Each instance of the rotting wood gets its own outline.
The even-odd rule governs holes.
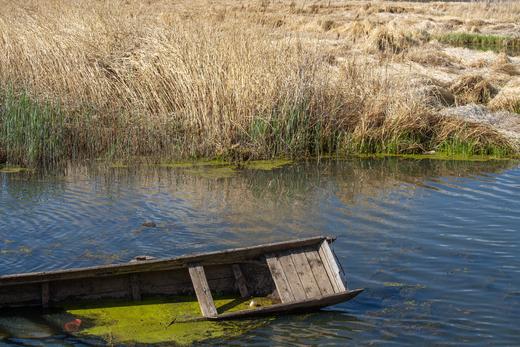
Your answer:
[[[334,289],[333,288],[329,277],[325,269],[325,267],[318,253],[315,250],[305,251],[305,255],[311,268],[312,272],[320,290],[321,295],[330,295],[334,293]]]
[[[321,296],[321,292],[315,279],[312,272],[311,268],[305,255],[301,250],[297,250],[293,252],[292,251],[291,256],[294,264],[299,277],[300,277],[306,295],[308,299],[312,299]]]
[[[217,315],[217,312],[208,283],[206,277],[203,266],[199,265],[190,265],[188,268],[189,272],[201,311],[204,317],[212,317]]]
[[[130,275],[130,284],[131,294],[132,300],[136,301],[140,301],[141,299],[141,293],[139,281],[139,278],[137,274],[134,274]]]
[[[347,287],[342,278],[338,266],[330,248],[328,241],[324,240],[321,244],[318,252],[333,286],[335,292],[338,293],[347,290]]]
[[[295,266],[292,259],[291,254],[278,254],[278,259],[283,269],[295,300],[297,301],[306,299],[305,291],[301,281],[299,277]]]
[[[239,264],[233,264],[232,267],[235,279],[239,289],[240,294],[242,298],[246,298],[249,297],[249,293],[246,282]]]
[[[49,282],[45,282],[41,284],[41,303],[43,308],[47,308],[49,307],[50,297],[50,287]]]
[[[285,303],[294,301],[294,296],[289,285],[283,269],[276,255],[274,254],[266,255],[266,261],[268,265],[279,296],[282,303]]]

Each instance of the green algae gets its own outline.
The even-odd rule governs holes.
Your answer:
[[[190,175],[206,178],[213,179],[229,178],[234,177],[237,171],[236,166],[230,165],[231,166],[213,167],[199,167],[191,169],[186,170],[185,172]]]
[[[32,249],[26,246],[21,246],[17,249],[0,249],[0,255],[17,255],[15,254],[22,255],[27,255],[32,253]]]
[[[166,162],[155,165],[158,166],[156,167],[178,169],[185,169],[185,173],[199,177],[210,178],[227,178],[234,177],[240,169],[255,170],[268,171],[280,168],[293,162],[291,160],[281,159],[277,159],[275,160],[258,160],[235,164],[220,160],[185,161],[175,162]]]
[[[224,161],[214,159],[216,160],[202,160],[194,161],[162,162],[154,166],[160,167],[169,168],[192,168],[197,167],[220,166],[230,166],[232,163]]]
[[[444,152],[437,152],[432,154],[386,154],[382,153],[376,154],[362,154],[352,155],[351,157],[364,159],[371,158],[375,159],[392,158],[412,159],[417,160],[440,160],[463,161],[482,162],[500,160],[510,160],[516,158],[513,156],[505,157],[501,156],[481,155],[448,154]]]
[[[113,169],[125,169],[129,168],[129,165],[121,162],[114,162],[110,164],[109,167]]]
[[[139,343],[146,344],[172,342],[182,345],[188,345],[196,342],[214,338],[237,336],[251,329],[266,323],[269,320],[244,320],[229,322],[220,322],[200,320],[201,316],[198,302],[189,297],[177,297],[172,300],[154,300],[150,299],[143,301],[138,304],[125,302],[108,302],[103,305],[78,307],[66,309],[67,314],[80,318],[85,322],[85,328],[78,333],[79,335],[96,336],[112,343]],[[215,305],[219,313],[249,309],[250,300],[231,298],[215,298]],[[262,307],[273,303],[267,298],[254,298]]]
[[[0,164],[0,173],[17,173],[31,171],[30,169],[22,167],[16,166],[11,166],[5,165],[7,166],[1,166]]]
[[[386,287],[396,287],[405,288],[403,287],[412,288],[422,289],[426,288],[426,286],[421,284],[408,284],[397,282],[385,282],[382,284]]]
[[[290,160],[282,159],[279,159],[275,160],[263,160],[251,161],[244,163],[243,167],[246,169],[255,170],[261,170],[268,171],[280,168],[282,167],[294,163]]]

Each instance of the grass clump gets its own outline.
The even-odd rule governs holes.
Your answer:
[[[520,53],[520,38],[516,38],[498,35],[489,35],[477,33],[455,32],[444,34],[436,37],[438,41],[444,43],[455,46],[459,46],[481,50],[490,50],[498,52],[502,52],[502,51],[514,53]]]
[[[512,76],[520,74],[516,67],[511,61],[507,54],[503,53],[500,53],[495,60],[492,67],[493,71],[501,73]]]
[[[454,95],[456,104],[461,105],[470,104],[468,103],[487,104],[497,93],[497,91],[489,81],[479,75],[464,75],[454,81],[450,86],[450,90]]]
[[[411,50],[407,55],[408,60],[427,66],[446,67],[451,67],[455,65],[455,59],[451,56],[443,52],[436,48],[427,48],[422,47]]]
[[[62,156],[64,135],[64,119],[59,106],[48,101],[41,102],[34,99],[25,92],[15,93],[11,88],[0,95],[0,150],[3,161],[20,163],[24,165],[37,165],[47,163],[54,163]]]

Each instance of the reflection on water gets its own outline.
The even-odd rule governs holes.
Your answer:
[[[127,261],[137,255],[170,256],[325,234],[336,235],[335,250],[347,273],[351,287],[366,287],[367,291],[351,302],[336,306],[325,312],[283,317],[238,338],[208,342],[208,344],[251,345],[355,344],[398,343],[514,344],[520,338],[515,322],[520,315],[520,234],[520,169],[517,162],[477,162],[389,159],[380,160],[355,159],[296,164],[272,171],[243,170],[232,176],[195,175],[182,168],[115,169],[69,168],[64,175],[0,174],[0,274],[35,271]],[[51,333],[51,337],[35,340],[43,344],[80,342]],[[18,343],[6,329],[0,321],[0,337],[6,334],[6,343]],[[156,227],[142,226],[147,221],[155,222]]]

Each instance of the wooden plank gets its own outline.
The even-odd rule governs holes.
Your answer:
[[[305,291],[301,281],[299,277],[295,266],[292,259],[291,254],[278,254],[278,259],[282,267],[290,287],[295,300],[297,301],[306,299]]]
[[[324,296],[320,296],[311,300],[293,301],[295,302],[278,304],[249,310],[245,310],[221,314],[215,317],[209,318],[212,320],[221,320],[242,318],[254,316],[279,314],[283,314],[292,312],[313,310],[351,300],[363,291],[363,288],[350,291]]]
[[[152,271],[159,271],[186,268],[188,264],[197,263],[203,266],[239,263],[260,257],[267,253],[279,252],[290,249],[314,245],[319,245],[322,241],[330,238],[320,236],[316,237],[260,245],[249,247],[240,248],[182,256],[173,258],[151,260],[140,262],[132,262],[124,264],[113,264],[90,267],[70,269],[47,272],[39,272],[19,274],[7,275],[0,276],[0,287],[10,285],[32,283],[40,283],[48,281],[72,279],[84,278],[105,277]]]
[[[50,287],[49,282],[45,282],[41,284],[41,299],[42,307],[46,308],[49,307],[50,295]]]
[[[291,256],[298,275],[300,279],[304,289],[307,298],[312,299],[321,296],[321,292],[315,279],[312,273],[311,268],[305,255],[301,250],[295,252],[291,252]]]
[[[205,274],[203,266],[199,265],[190,265],[188,269],[199,304],[203,317],[212,317],[217,315],[217,311],[214,304],[212,296]]]
[[[308,261],[321,293],[321,295],[330,295],[335,292],[332,286],[331,282],[319,255],[316,250],[310,250],[305,252]]]
[[[136,274],[131,274],[130,277],[131,296],[132,300],[136,301],[140,301],[141,299],[141,293],[138,275]]]
[[[321,245],[318,252],[322,261],[324,265],[334,290],[337,294],[348,289],[342,278],[338,266],[330,248],[328,241],[324,240]]]
[[[233,264],[232,267],[235,278],[235,280],[237,284],[242,298],[246,298],[249,297],[249,292],[247,287],[246,282],[239,264]]]
[[[282,267],[275,253],[270,255],[266,255],[266,261],[268,265],[279,296],[282,303],[285,303],[294,301],[294,297]]]

